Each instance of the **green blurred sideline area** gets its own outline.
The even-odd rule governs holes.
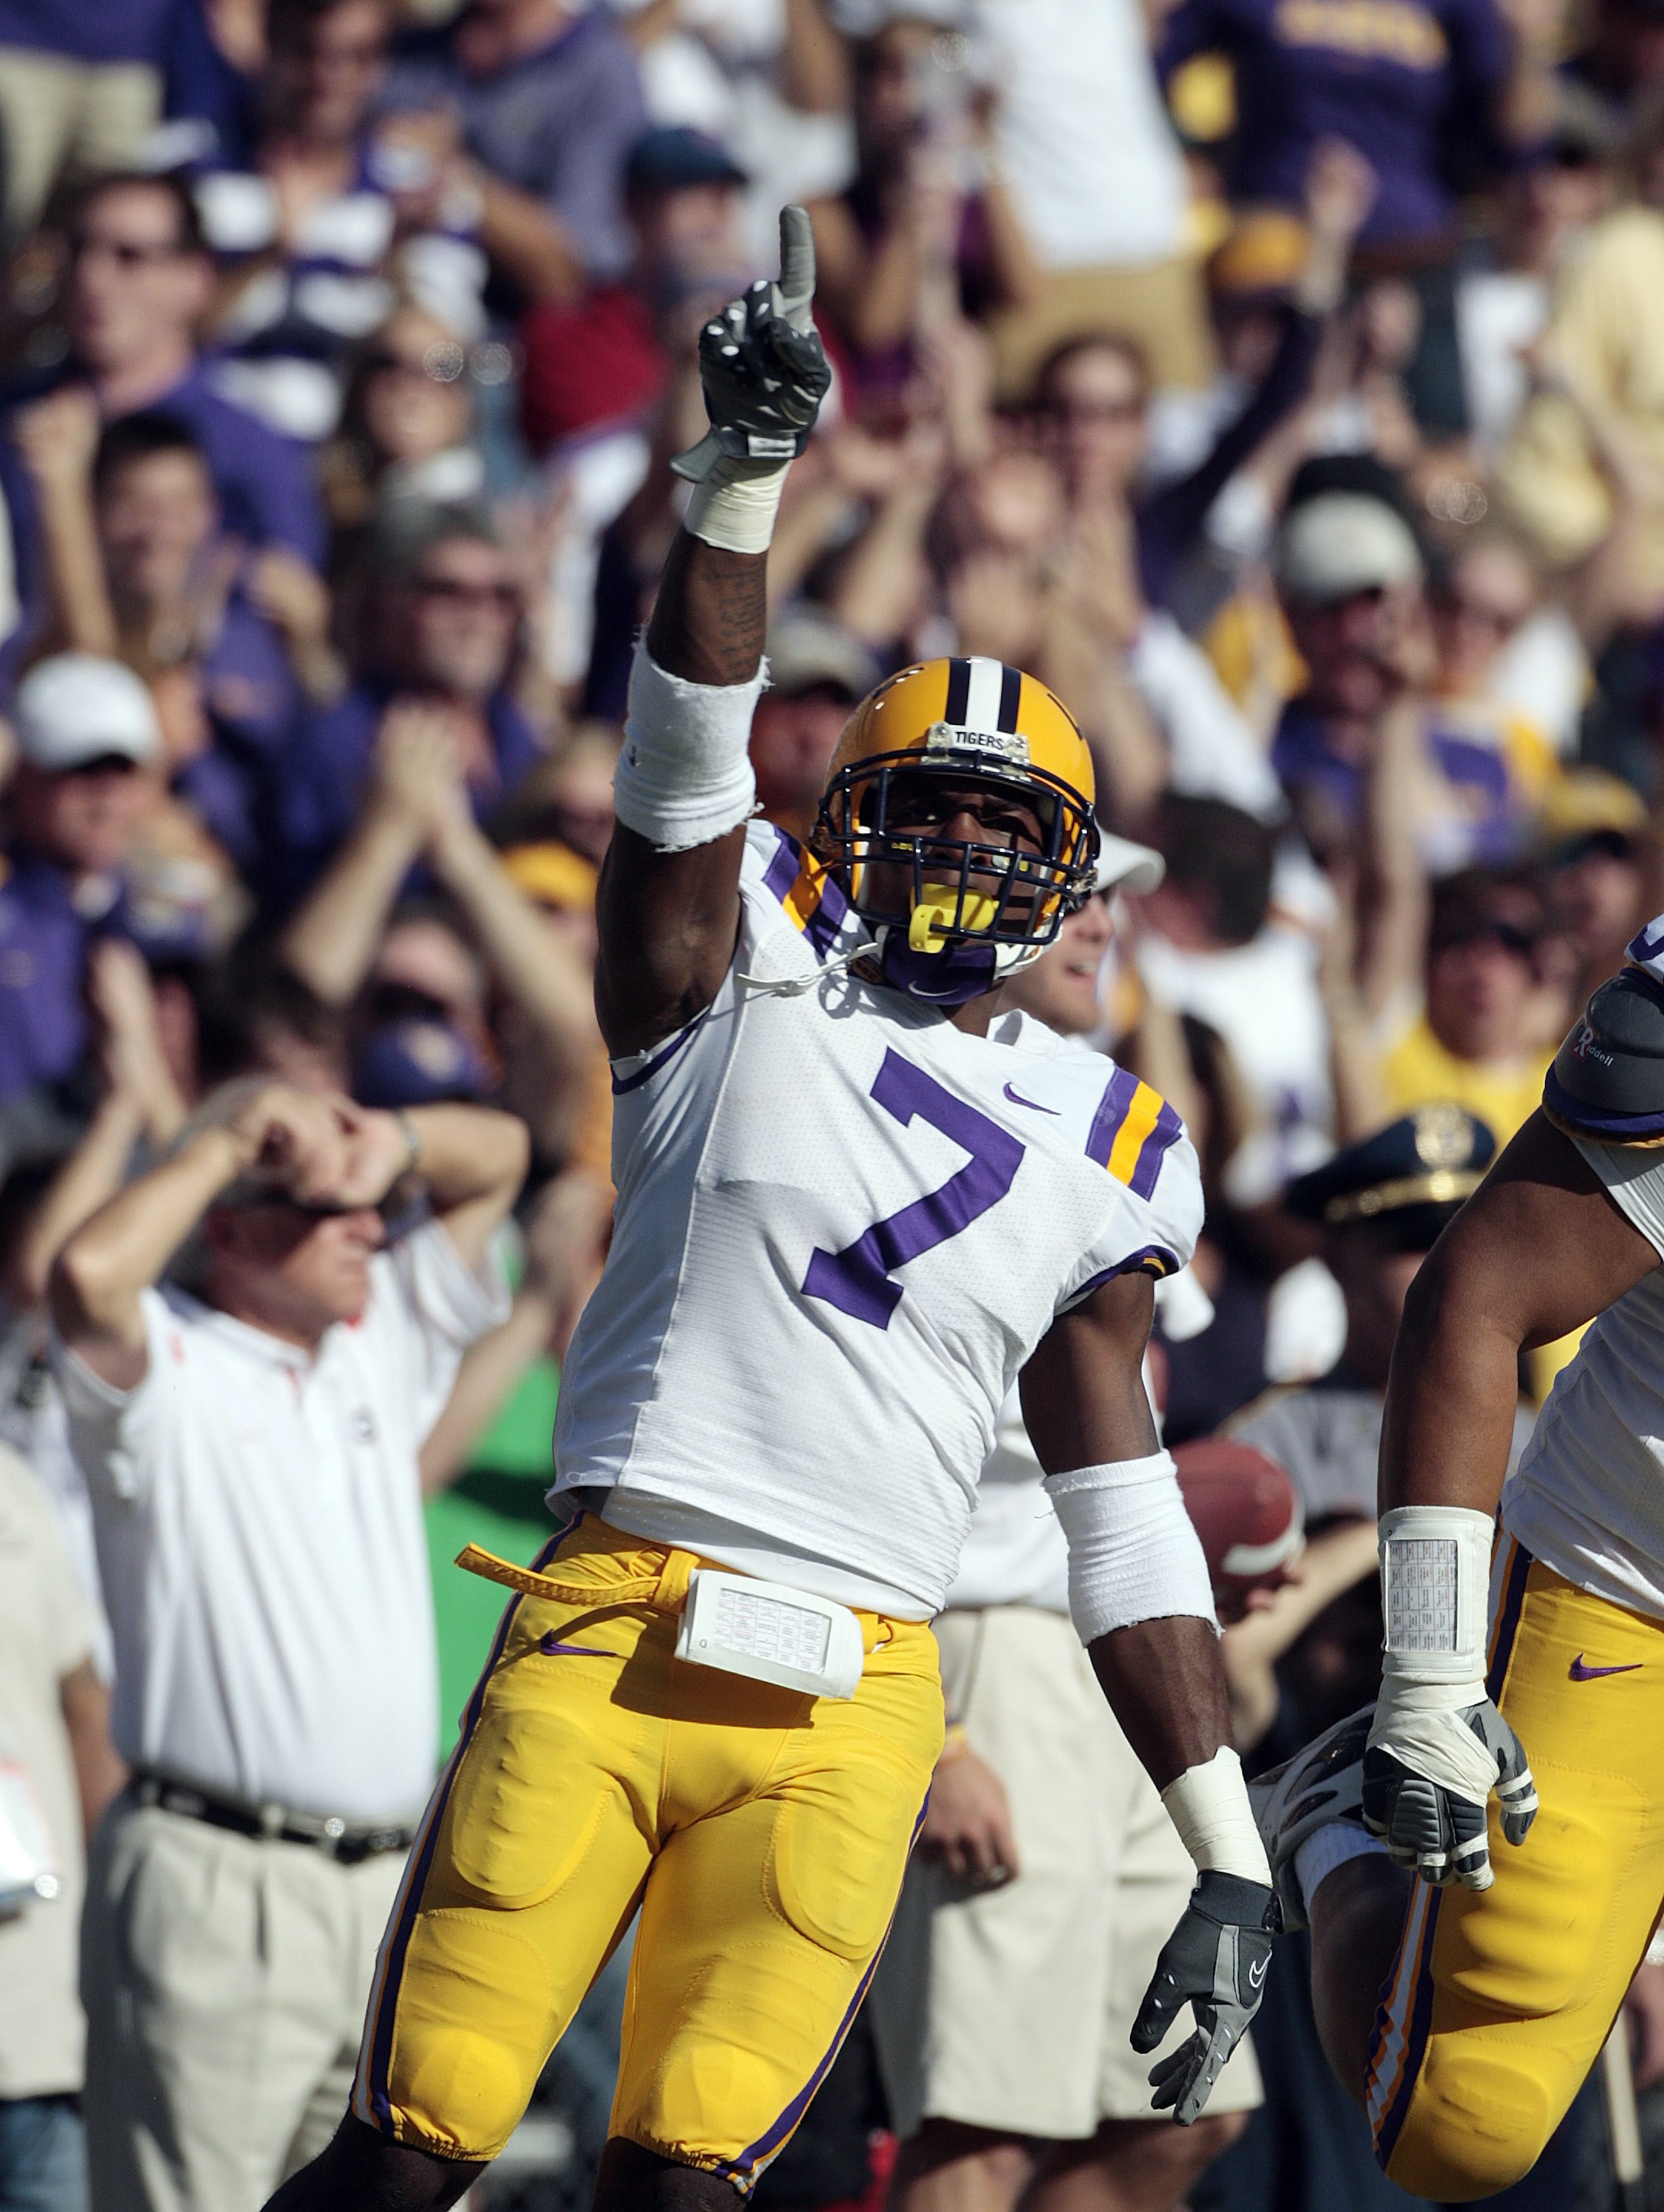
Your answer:
[[[428,1502],[425,1516],[436,1613],[440,1668],[440,1759],[448,1758],[455,1743],[459,1717],[487,1657],[499,1620],[511,1592],[454,1566],[455,1557],[468,1540],[519,1564],[528,1564],[553,1532],[554,1524],[543,1499],[551,1478],[551,1441],[558,1390],[558,1371],[552,1359],[544,1358],[529,1370],[471,1455],[470,1465],[449,1490]]]

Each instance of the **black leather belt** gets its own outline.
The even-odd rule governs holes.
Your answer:
[[[413,1826],[357,1826],[336,1817],[300,1813],[277,1803],[253,1804],[179,1783],[160,1773],[138,1770],[132,1779],[131,1793],[138,1805],[162,1809],[257,1839],[282,1841],[317,1849],[340,1863],[352,1865],[381,1854],[408,1851],[417,1832]]]

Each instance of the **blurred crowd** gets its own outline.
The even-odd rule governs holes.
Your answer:
[[[1461,1171],[1506,1142],[1536,1103],[1548,1057],[1664,890],[1664,7],[1645,0],[0,0],[0,1437],[34,1491],[0,1493],[0,1548],[26,1522],[62,1586],[35,1632],[0,1613],[0,1782],[46,1695],[89,1826],[123,1780],[104,1717],[114,1664],[89,1497],[48,1358],[47,1278],[64,1242],[132,1175],[162,1159],[217,1085],[253,1076],[388,1110],[489,1103],[525,1123],[532,1170],[506,1240],[515,1308],[473,1352],[423,1456],[430,1488],[454,1475],[529,1371],[558,1357],[605,1249],[610,1093],[588,975],[630,658],[686,494],[667,464],[704,427],[692,341],[714,308],[773,267],[778,207],[810,208],[833,392],[787,489],[770,563],[770,677],[752,739],[763,811],[804,836],[847,711],[887,671],[939,653],[988,654],[1036,672],[1070,704],[1094,750],[1102,823],[1162,856],[1155,888],[1116,890],[1071,955],[1088,1031],[1179,1107],[1203,1158],[1208,1212],[1188,1321],[1160,1322],[1153,1366],[1172,1445],[1241,1426],[1289,1470],[1314,1539],[1305,1595],[1255,1607],[1240,1671],[1246,1735],[1289,1746],[1368,1676],[1371,1489],[1338,1442],[1308,1450],[1265,1394],[1310,1388],[1378,1407],[1407,1249],[1339,1236],[1350,1215],[1309,1180],[1392,1124],[1411,1131],[1408,1173]],[[76,2196],[7,2194],[25,2121],[70,2120],[82,2081],[72,1986],[47,2005],[9,1971],[0,1923],[0,2205],[72,2212]],[[888,2125],[875,2065],[845,2113],[858,2142]],[[1322,2202],[1283,2176],[1195,2204]],[[1569,1350],[1546,1346],[1521,1380],[1524,1422]],[[1109,2176],[1082,2207],[1172,2203]],[[839,2161],[824,2142],[789,2185],[807,2204]],[[59,1918],[70,1919],[80,1844],[58,1835]],[[1319,2094],[1277,2089],[1261,2038],[1270,2123]],[[1664,2074],[1664,2022],[1653,2019],[1639,2065]]]

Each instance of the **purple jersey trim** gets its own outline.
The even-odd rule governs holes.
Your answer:
[[[1128,1069],[1118,1067],[1103,1093],[1087,1137],[1085,1148],[1088,1156],[1106,1169],[1116,1137],[1130,1109],[1139,1085],[1139,1079]]]
[[[1182,1122],[1172,1106],[1163,1102],[1155,1128],[1145,1140],[1136,1162],[1130,1186],[1134,1194],[1148,1202],[1153,1196],[1164,1157],[1182,1133]]]
[[[710,1011],[707,1008],[655,1054],[644,1066],[628,1077],[621,1079],[613,1073],[611,1079],[613,1093],[616,1096],[624,1095],[643,1085],[661,1069],[694,1036]]]
[[[1158,1279],[1179,1273],[1180,1262],[1173,1251],[1158,1245],[1146,1245],[1114,1265],[1102,1269],[1089,1278],[1073,1292],[1061,1311],[1071,1310],[1107,1281],[1134,1272],[1145,1272]]]
[[[1613,1143],[1635,1142],[1664,1133],[1664,1112],[1648,1115],[1626,1115],[1601,1110],[1576,1098],[1565,1091],[1551,1066],[1545,1079],[1544,1104],[1555,1117],[1582,1135]]]

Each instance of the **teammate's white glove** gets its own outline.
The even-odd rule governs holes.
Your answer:
[[[779,465],[802,453],[831,381],[831,371],[811,316],[816,265],[813,231],[806,209],[789,204],[780,215],[781,277],[776,282],[760,278],[702,330],[698,343],[701,380],[710,429],[696,446],[674,459],[670,465],[681,477],[700,483],[724,462]]]
[[[1538,1810],[1534,1784],[1521,1743],[1486,1692],[1482,1652],[1487,1563],[1494,1529],[1490,1516],[1466,1508],[1408,1507],[1389,1511],[1381,1522],[1386,1644],[1382,1687],[1363,1760],[1362,1812],[1366,1828],[1386,1841],[1389,1858],[1436,1886],[1455,1883],[1482,1891],[1494,1881],[1485,1831],[1488,1799],[1496,1793],[1504,1838],[1514,1846],[1522,1844]]]
[[[1200,1872],[1184,1915],[1164,1947],[1130,2035],[1132,2049],[1144,2054],[1158,2047],[1186,2000],[1192,2004],[1197,2029],[1182,2046],[1151,2070],[1152,2104],[1157,2111],[1172,2109],[1178,2123],[1188,2126],[1200,2115],[1221,2070],[1246,2031],[1261,2002],[1274,1939],[1282,1924],[1271,1887],[1213,1869]]]

